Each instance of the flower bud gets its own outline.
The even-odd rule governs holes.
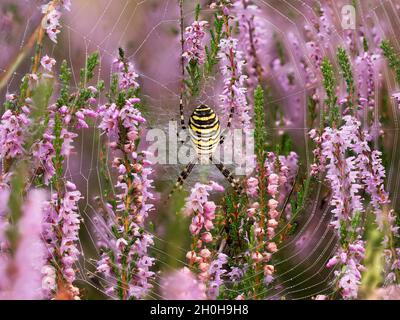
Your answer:
[[[190,262],[194,262],[196,259],[196,255],[195,251],[189,251],[188,253],[187,251],[186,257],[189,261]]]
[[[252,260],[256,263],[258,263],[262,261],[263,259],[263,258],[262,254],[258,252],[254,252],[251,257],[252,257]]]
[[[264,268],[264,274],[265,276],[269,275],[269,276],[273,274],[274,272],[274,266],[272,265],[265,265]]]
[[[207,248],[203,249],[200,251],[200,255],[204,258],[209,258],[211,256],[211,252],[207,249],[205,249]]]
[[[278,226],[278,222],[274,219],[269,219],[267,223],[268,227],[274,228],[274,229]]]
[[[199,269],[203,272],[207,271],[209,267],[209,264],[204,262],[203,262],[199,264]]]
[[[201,236],[202,240],[207,243],[211,242],[213,239],[213,238],[210,232],[204,232]]]
[[[268,215],[271,219],[275,219],[279,216],[279,212],[277,210],[273,209],[274,210],[270,210],[268,211]]]
[[[273,173],[271,174],[270,174],[268,178],[268,182],[270,185],[274,185],[278,184],[279,178],[279,176],[277,174]]]
[[[210,230],[214,228],[214,226],[211,220],[206,220],[206,222],[204,224],[205,229],[209,231]]]
[[[276,209],[278,205],[278,201],[274,199],[270,199],[268,202],[268,207],[273,210],[274,209]]]
[[[254,208],[249,208],[247,211],[247,215],[249,218],[253,218],[256,212],[256,209]]]
[[[267,230],[267,234],[269,238],[273,238],[275,235],[275,229],[270,227],[268,227]]]
[[[271,260],[272,254],[268,252],[264,252],[262,253],[263,257],[263,262],[269,262]]]
[[[265,233],[264,229],[260,227],[258,227],[254,229],[256,236],[263,236]]]
[[[272,253],[276,252],[278,251],[276,243],[272,242],[271,242],[267,244],[267,250]]]

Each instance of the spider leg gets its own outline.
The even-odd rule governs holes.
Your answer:
[[[180,111],[180,120],[181,128],[182,130],[186,130],[185,120],[184,115],[183,98],[183,94],[181,94],[180,99],[180,107],[179,105]]]
[[[228,115],[228,120],[226,128],[224,131],[229,130],[231,129],[233,117],[235,108],[234,109],[234,105],[232,105],[230,109],[229,116]],[[220,144],[221,146],[224,142],[225,138],[225,134],[221,134],[220,140]]]
[[[186,125],[185,124],[184,110],[183,103],[183,93],[181,93],[180,98],[180,107],[179,105],[180,113],[180,130],[182,130],[186,131],[187,129]],[[178,141],[182,144],[186,143],[185,142],[185,140],[180,137],[180,132],[178,129],[177,133]]]
[[[237,193],[240,195],[243,193],[243,188],[237,179],[235,179],[232,173],[221,163],[216,163],[215,165],[228,181]],[[212,157],[210,157],[210,160],[212,160]]]
[[[179,4],[180,8],[180,31],[181,53],[180,62],[181,72],[181,76],[180,97],[180,117],[181,129],[184,130],[186,129],[184,115],[183,99],[184,95],[185,87],[185,59],[183,54],[185,49],[184,47],[185,45],[184,34],[183,5],[183,0],[180,0]]]
[[[232,123],[234,112],[234,105],[232,104],[229,115],[228,120],[227,127],[228,131],[231,127],[232,125]]]
[[[219,143],[220,145],[224,145],[222,144],[224,143],[227,129],[224,129],[221,133]]]
[[[180,174],[173,188],[169,194],[168,197],[168,199],[170,199],[173,193],[178,189],[182,187],[183,183],[189,175],[193,169],[196,163],[195,164],[195,160],[189,162],[185,168]]]
[[[181,96],[179,100],[179,104],[180,120],[180,129],[177,128],[176,137],[177,135],[178,141],[182,144],[186,143],[184,142],[186,141],[182,138],[181,138],[180,134],[182,130],[186,131],[187,129],[187,128],[185,124],[185,116],[183,112],[183,96],[181,93]]]

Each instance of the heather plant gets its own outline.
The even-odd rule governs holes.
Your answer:
[[[0,126],[0,299],[99,299],[140,300],[144,299],[245,300],[284,299],[394,299],[399,296],[400,258],[398,191],[397,119],[400,105],[400,48],[384,22],[372,19],[364,2],[353,2],[359,23],[355,29],[345,29],[335,13],[343,3],[304,1],[304,5],[246,0],[191,1],[177,0],[174,6],[128,2],[145,17],[153,10],[150,22],[124,17],[126,7],[116,7],[120,17],[115,22],[106,4],[90,28],[74,16],[86,9],[77,2],[51,0],[38,7],[27,31],[33,33],[17,47],[1,32],[0,43],[19,49],[1,67],[0,90],[4,95]],[[17,24],[29,19],[18,0],[14,7],[2,4],[2,27],[18,31]],[[188,163],[175,163],[174,151],[195,154]],[[160,135],[171,120],[182,130]],[[231,147],[235,165],[218,155]],[[168,164],[157,163],[157,156],[168,150]],[[240,132],[239,143],[231,144],[231,136]],[[236,164],[247,166],[238,176]],[[181,164],[187,167],[177,176]],[[240,152],[244,144],[250,152]]]
[[[144,298],[152,286],[149,280],[155,274],[150,270],[155,259],[148,255],[148,247],[153,244],[153,236],[143,228],[146,219],[153,206],[149,201],[153,200],[152,187],[152,181],[149,176],[152,172],[151,164],[146,158],[147,154],[145,150],[139,152],[138,148],[141,134],[141,126],[146,122],[138,108],[140,100],[137,96],[139,84],[136,80],[138,76],[134,69],[133,64],[125,60],[124,50],[120,49],[119,58],[114,61],[116,73],[112,75],[113,80],[108,96],[109,102],[99,107],[98,112],[102,119],[99,127],[109,138],[108,145],[112,152],[119,155],[113,158],[112,165],[119,174],[115,188],[119,191],[115,194],[105,194],[104,202],[101,200],[103,214],[96,219],[98,242],[100,249],[100,258],[97,264],[97,271],[105,277],[105,286],[108,293],[121,299]]]

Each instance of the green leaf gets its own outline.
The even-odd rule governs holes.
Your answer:
[[[389,40],[383,40],[381,43],[381,48],[383,51],[384,55],[388,60],[390,68],[392,68],[396,74],[396,79],[399,84],[400,82],[400,59],[398,55],[395,51],[394,47],[390,44]]]
[[[260,163],[265,161],[265,157],[264,155],[266,148],[266,143],[267,137],[265,123],[264,100],[264,91],[260,85],[258,85],[254,93],[254,113],[255,129],[254,134],[256,153],[259,164]]]
[[[323,77],[323,83],[326,93],[327,97],[325,101],[328,110],[324,110],[323,113],[323,119],[325,114],[325,111],[329,114],[326,120],[330,126],[337,123],[339,119],[339,109],[336,104],[337,100],[336,93],[336,79],[335,79],[333,67],[328,58],[324,58],[321,65],[321,70]]]

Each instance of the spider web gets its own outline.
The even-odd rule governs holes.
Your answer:
[[[139,73],[142,93],[146,107],[146,114],[150,126],[167,130],[168,120],[178,120],[179,88],[180,84],[178,28],[179,24],[179,12],[176,0],[162,0],[124,1],[108,0],[82,1],[74,0],[71,13],[64,13],[63,29],[57,45],[52,45],[44,51],[58,60],[66,59],[72,68],[74,85],[78,86],[79,71],[90,53],[97,50],[100,55],[100,65],[97,72],[97,79],[109,79],[112,72],[112,60],[117,56],[117,47],[123,47]],[[333,231],[328,225],[331,218],[329,204],[329,199],[325,199],[324,191],[326,187],[321,183],[309,197],[303,214],[297,221],[299,226],[296,234],[288,238],[274,255],[274,265],[278,271],[272,286],[265,289],[269,299],[287,298],[302,299],[329,292],[334,284],[332,280],[334,269],[325,268],[326,263],[336,248],[337,240]],[[106,295],[99,283],[108,281],[94,272],[97,255],[96,240],[93,236],[93,217],[99,214],[93,197],[102,193],[99,153],[103,142],[94,123],[89,129],[80,130],[78,138],[75,142],[75,153],[68,159],[65,170],[67,178],[75,182],[85,198],[80,202],[80,213],[84,219],[80,244],[83,254],[79,264],[79,282],[84,285],[90,297],[100,297]],[[187,265],[184,258],[188,248],[188,221],[177,216],[172,207],[166,208],[156,202],[156,210],[149,218],[156,226],[154,234],[156,242],[153,251],[157,261],[156,270],[170,271]],[[288,42],[288,32],[279,27],[285,24],[300,40],[304,24],[313,25],[307,17],[313,16],[312,2],[294,1],[261,1],[255,1],[261,10],[269,32]],[[284,129],[295,137],[296,150],[301,156],[303,168],[308,168],[312,157],[308,137],[306,101],[308,88],[299,86],[288,92],[278,91],[270,103],[282,104],[284,114],[290,114],[290,105],[293,99],[298,99],[303,118],[290,120],[294,124]],[[396,174],[399,167],[398,108],[391,102],[390,107],[391,125],[383,128],[387,138],[386,146],[391,146],[387,184],[393,206],[397,208],[399,204],[398,195],[400,184],[400,177]],[[360,6],[359,16],[364,25],[370,21],[386,35],[395,35],[400,25],[399,9],[393,1],[377,1],[375,7]],[[160,165],[156,167],[157,177],[154,177],[157,191],[168,192],[163,182],[175,180],[182,167],[174,165]],[[221,88],[212,81],[201,92],[201,102],[217,105]],[[180,225],[183,241],[177,242],[170,239],[169,231],[157,226],[162,221]],[[287,58],[296,78],[302,80],[299,63],[290,48],[286,48]],[[382,77],[376,81],[386,84],[389,93],[395,92],[397,88],[389,70],[383,69]],[[20,46],[22,48],[37,18],[35,13],[30,13],[27,18]],[[151,281],[155,288],[149,295],[149,299],[162,299],[160,278],[162,273],[157,271],[155,279]],[[7,92],[17,85],[25,70],[17,70],[8,85]],[[186,5],[184,12],[185,26],[193,21],[194,11],[191,5]],[[185,184],[187,189],[198,179],[203,168],[198,166]],[[378,102],[383,94],[383,85],[376,88],[375,111],[378,112]],[[343,30],[335,29],[331,36],[340,42],[344,42]],[[208,172],[212,180],[224,182],[218,171],[213,169]],[[335,19],[341,20],[340,3],[331,7]],[[335,53],[336,47],[323,48],[323,55]],[[276,81],[277,74],[272,73],[267,76],[269,82]],[[392,36],[396,46],[400,47],[398,37]],[[186,118],[191,111],[191,107],[185,106]],[[5,72],[7,67],[0,65],[0,71]],[[202,14],[210,13],[208,9],[203,9]],[[108,175],[113,176],[113,171],[109,170]]]

